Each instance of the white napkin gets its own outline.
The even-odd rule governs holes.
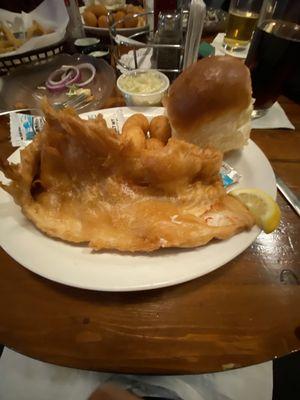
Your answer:
[[[5,348],[0,361],[0,399],[13,400],[19,399],[26,400],[51,400],[55,399],[76,400],[85,400],[99,386],[107,381],[115,382],[141,396],[160,396],[174,399],[195,400],[206,400],[210,399],[227,400],[271,400],[273,386],[272,361],[249,367],[219,373],[194,375],[160,376],[128,375],[119,375],[81,370],[57,366],[32,359]]]
[[[184,53],[183,66],[184,69],[190,65],[197,60],[200,41],[204,24],[206,9],[205,3],[201,0],[192,0],[190,5],[188,22]]]
[[[151,69],[152,64],[151,63],[151,59],[153,51],[152,48],[141,48],[136,50],[137,64],[137,68],[142,69]],[[129,70],[131,70],[135,69],[135,65],[134,54],[133,50],[131,50],[127,53],[122,55],[119,62],[123,64],[117,64],[117,69],[119,69],[121,73],[125,73]],[[126,66],[126,68],[125,69],[122,65]]]
[[[7,53],[0,54],[0,58],[12,55],[16,55],[30,50],[37,49],[57,43],[64,38],[69,18],[64,2],[60,0],[45,0],[35,9],[29,13],[21,12],[23,13],[14,13],[0,8],[1,20],[13,26],[22,25],[25,29],[29,28],[34,20],[40,23],[44,27],[53,29],[54,32],[40,36],[34,37],[27,41],[15,51]]]
[[[278,129],[283,128],[288,129],[295,130],[294,126],[289,120],[285,112],[279,104],[278,102],[275,102],[272,107],[268,110],[266,115],[260,118],[254,119],[251,124],[253,129]]]
[[[215,55],[225,55],[223,54],[229,55],[240,58],[246,58],[249,49],[249,45],[247,46],[245,50],[239,51],[228,51],[223,48],[223,41],[225,34],[226,33],[219,33],[215,38],[211,44],[215,47]]]

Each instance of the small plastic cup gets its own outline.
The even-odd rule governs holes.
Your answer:
[[[100,49],[101,45],[100,39],[96,38],[95,38],[85,37],[87,38],[82,38],[76,39],[74,43],[76,48],[80,53],[84,54],[88,54],[92,52]]]
[[[168,89],[170,84],[169,79],[166,75],[157,70],[151,69],[147,70],[143,69],[138,69],[123,74],[118,78],[117,82],[117,86],[123,95],[127,106],[160,106],[163,98]],[[149,72],[156,74],[161,80],[161,87],[155,91],[151,91],[151,86],[149,87],[149,91],[144,92],[140,92],[128,91],[122,86],[122,82],[126,77],[130,75],[136,76]]]

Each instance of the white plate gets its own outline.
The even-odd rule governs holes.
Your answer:
[[[24,216],[8,194],[0,189],[0,244],[9,255],[26,268],[46,278],[72,286],[94,290],[113,291],[133,291],[150,289],[169,286],[188,281],[206,274],[222,266],[244,251],[256,238],[260,231],[256,226],[250,232],[243,232],[225,241],[213,242],[205,246],[194,249],[164,249],[148,254],[123,254],[115,252],[93,252],[85,246],[69,244],[59,240],[54,240],[41,233]],[[239,187],[255,187],[263,189],[274,198],[276,197],[276,187],[274,174],[271,165],[261,150],[250,140],[248,145],[241,151],[235,151],[226,159],[242,176]],[[126,118],[137,110],[150,117],[164,113],[164,108],[121,108]],[[116,109],[106,109],[100,112],[108,119],[116,113]],[[84,114],[85,119],[97,113],[92,112]],[[18,159],[14,153],[15,162]]]

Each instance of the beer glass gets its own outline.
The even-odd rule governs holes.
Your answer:
[[[257,27],[255,31],[247,57],[245,61],[251,72],[252,88],[253,92],[252,97],[255,99],[253,117],[259,117],[264,115],[277,99],[282,92],[284,85],[288,78],[294,74],[300,63],[300,0],[286,0],[282,1],[274,0],[265,0],[263,4]]]
[[[226,50],[231,51],[241,51],[245,49],[251,40],[252,34],[256,26],[259,16],[260,9],[262,5],[263,0],[231,0],[229,10],[229,14],[228,18],[227,27],[224,39],[223,46]]]

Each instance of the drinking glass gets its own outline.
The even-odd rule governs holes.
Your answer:
[[[259,16],[260,9],[262,5],[263,0],[231,0],[229,10],[229,14],[228,18],[227,27],[224,39],[223,46],[226,50],[231,51],[241,51],[245,49],[249,43],[258,20]]]
[[[245,61],[250,70],[252,83],[253,97],[255,99],[253,117],[259,117],[264,115],[277,99],[282,92],[284,85],[288,78],[294,74],[300,63],[300,4],[299,0],[287,0],[283,1],[273,0],[264,0],[257,27],[255,31],[247,57]]]

